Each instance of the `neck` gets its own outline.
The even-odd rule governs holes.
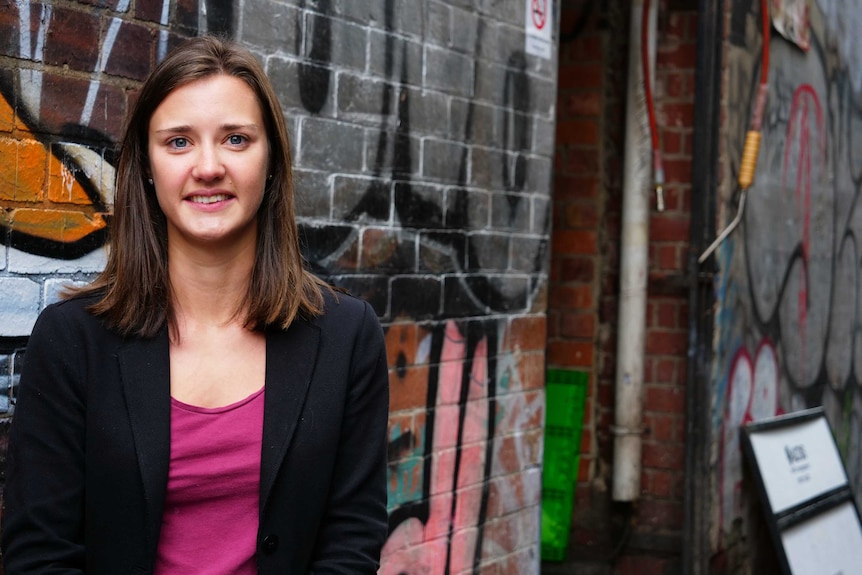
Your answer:
[[[168,257],[168,267],[178,336],[195,326],[225,326],[231,324],[245,324],[245,311],[241,307],[248,292],[255,254],[255,244],[233,246],[230,250],[196,249],[185,244],[173,248],[169,240]]]

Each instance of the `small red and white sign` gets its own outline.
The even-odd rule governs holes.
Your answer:
[[[552,59],[552,32],[553,10],[553,0],[525,0],[526,7],[525,28],[525,52],[529,54],[547,59]]]

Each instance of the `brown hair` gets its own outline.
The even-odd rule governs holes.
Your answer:
[[[245,81],[256,95],[261,108],[270,148],[271,174],[258,215],[256,255],[246,295],[238,308],[245,314],[245,325],[256,330],[272,325],[286,327],[300,314],[312,316],[322,313],[322,288],[325,284],[305,269],[299,245],[299,237],[295,217],[291,155],[286,125],[278,99],[262,67],[248,50],[233,42],[212,36],[202,36],[190,40],[170,52],[145,81],[129,117],[120,148],[115,202],[110,234],[110,244],[105,270],[88,286],[70,293],[103,294],[90,310],[122,334],[152,337],[164,326],[175,327],[167,258],[167,223],[155,196],[145,183],[148,172],[148,130],[151,116],[163,100],[176,88],[218,74],[233,76]]]

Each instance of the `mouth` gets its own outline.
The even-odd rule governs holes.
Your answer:
[[[213,204],[225,201],[232,197],[227,194],[214,194],[212,195],[195,195],[188,198],[192,203],[201,204]]]

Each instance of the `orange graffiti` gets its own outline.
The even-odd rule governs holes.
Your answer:
[[[78,167],[70,169],[51,146],[37,139],[30,128],[16,114],[4,96],[0,94],[0,127],[9,127],[9,134],[0,136],[0,227],[9,229],[16,235],[63,244],[79,242],[89,236],[106,228],[106,213],[99,211],[73,171]]]

